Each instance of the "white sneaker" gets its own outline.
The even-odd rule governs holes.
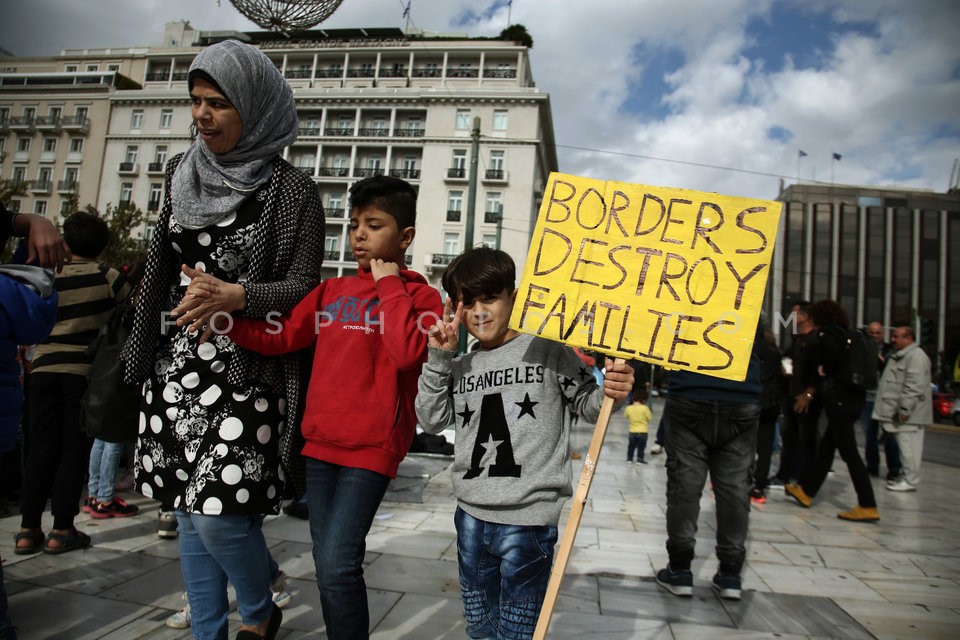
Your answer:
[[[185,629],[190,627],[191,618],[190,613],[190,607],[189,602],[186,602],[185,606],[181,609],[167,618],[165,622],[166,626],[177,629]],[[180,597],[185,601],[187,600],[187,595],[184,591]]]
[[[916,486],[908,483],[908,482],[902,479],[894,483],[886,484],[886,489],[891,491],[904,492],[916,491]]]
[[[660,454],[662,451],[662,446],[660,445],[655,445],[651,448],[650,453],[654,455]]]
[[[277,607],[282,609],[290,603],[292,599],[292,595],[285,590],[287,579],[287,574],[281,570],[278,575],[276,580],[271,584],[272,600]]]

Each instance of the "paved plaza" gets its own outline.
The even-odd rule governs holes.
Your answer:
[[[693,598],[676,598],[657,586],[652,575],[665,564],[665,457],[648,455],[646,466],[625,463],[627,424],[620,413],[613,417],[562,587],[548,637],[560,639],[791,639],[808,638],[895,639],[960,638],[960,469],[925,462],[921,489],[915,493],[886,492],[881,478],[874,480],[881,520],[874,524],[845,522],[835,515],[855,505],[855,495],[844,464],[839,460],[811,509],[803,509],[784,498],[782,490],[771,490],[767,504],[753,506],[741,602],[720,601],[709,587],[717,563],[713,554],[714,502],[708,486],[703,493]],[[142,507],[140,516],[96,521],[81,513],[77,526],[93,537],[91,549],[59,555],[14,556],[12,538],[20,523],[17,515],[0,520],[0,534],[11,614],[25,640],[167,640],[191,638],[189,631],[166,628],[163,621],[182,605],[177,543],[156,537],[156,504],[132,493],[124,496]],[[366,573],[374,640],[441,640],[465,638],[459,594],[449,457],[409,455],[379,512],[367,542]],[[264,529],[274,555],[290,579],[287,586],[295,599],[285,610],[279,639],[324,638],[307,523],[287,516],[269,517]],[[663,405],[654,405],[656,422]],[[234,612],[231,635],[239,623]]]

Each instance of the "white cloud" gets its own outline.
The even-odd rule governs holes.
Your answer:
[[[832,152],[843,153],[843,160],[833,166],[837,182],[905,185],[944,190],[953,160],[960,152],[960,49],[954,30],[960,22],[960,4],[954,0],[821,0],[799,3],[794,0],[597,0],[574,2],[554,0],[514,0],[511,21],[525,25],[533,37],[532,66],[537,87],[550,93],[562,172],[759,197],[775,197],[779,175],[795,175],[798,148],[808,153],[801,166],[802,178],[829,179]],[[19,54],[57,53],[61,48],[159,44],[164,22],[185,18],[198,29],[256,29],[225,0],[219,6],[215,0],[32,0],[0,24],[0,46]],[[508,24],[506,3],[486,18],[458,23],[464,16],[484,13],[494,2],[479,7],[475,0],[412,0],[412,21],[415,28],[493,36]],[[807,50],[784,51],[778,61],[750,58],[759,34],[747,28],[771,22],[771,10],[803,10],[810,21],[794,24],[798,32],[816,34],[830,28],[831,37],[813,41]],[[324,27],[404,26],[404,0],[346,0]],[[636,59],[636,52],[675,52],[683,65],[662,78],[650,78],[652,59]],[[815,52],[816,65],[799,68],[789,61]],[[793,134],[792,139],[769,139],[768,131],[775,126]],[[642,94],[644,87],[667,88],[662,96]],[[638,112],[638,105],[659,107],[656,112]],[[581,151],[567,147],[584,147],[613,153]],[[740,169],[744,172],[705,167],[698,164]]]

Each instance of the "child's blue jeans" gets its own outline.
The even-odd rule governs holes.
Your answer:
[[[465,611],[467,636],[476,639],[518,640],[532,637],[549,580],[558,533],[557,526],[526,526],[491,523],[473,517],[458,507],[455,514],[461,592]]]
[[[636,461],[640,462],[644,461],[644,455],[648,437],[648,433],[630,433],[628,443],[627,461],[633,461],[635,452],[636,452]]]
[[[107,503],[113,500],[115,493],[115,484],[119,461],[124,445],[123,443],[112,443],[95,438],[91,449],[89,467],[88,495],[102,502]]]

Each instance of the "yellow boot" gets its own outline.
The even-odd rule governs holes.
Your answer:
[[[844,520],[866,522],[874,522],[880,520],[878,509],[875,507],[863,507],[858,505],[850,511],[838,513],[837,517]]]
[[[797,484],[786,484],[784,488],[787,495],[791,497],[801,506],[808,509],[812,503],[812,498],[806,494],[801,486]]]

